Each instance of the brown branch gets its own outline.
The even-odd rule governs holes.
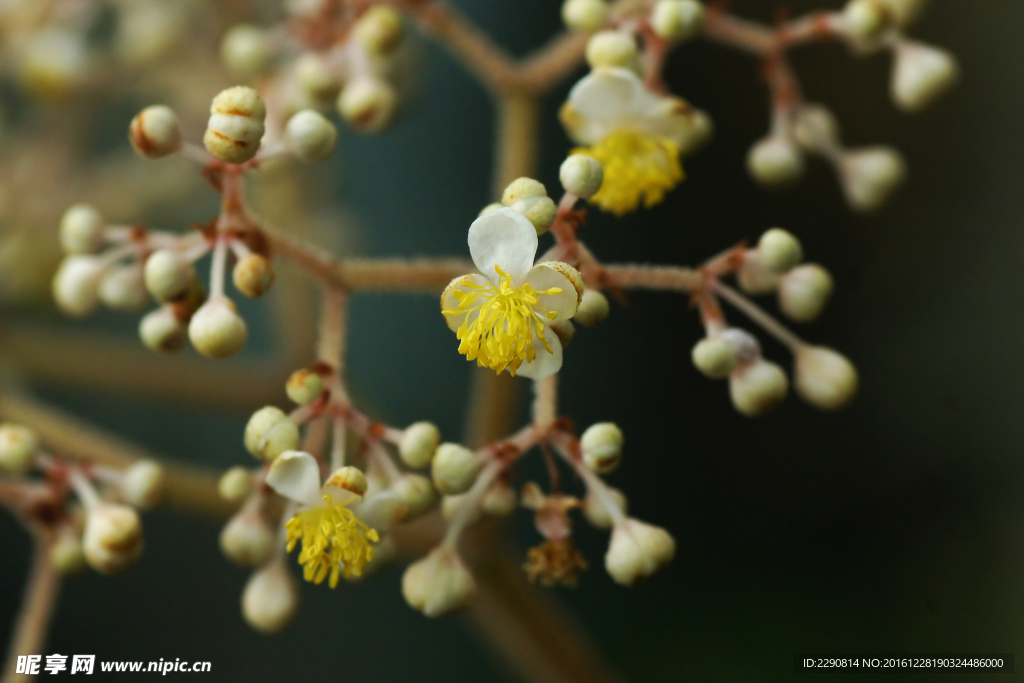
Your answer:
[[[36,531],[34,557],[28,576],[23,605],[16,621],[5,671],[3,683],[28,680],[29,676],[15,673],[18,655],[41,654],[43,650],[60,587],[60,577],[50,559],[50,541],[42,531]]]

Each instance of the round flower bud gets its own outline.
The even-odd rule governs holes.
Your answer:
[[[269,634],[280,632],[290,623],[298,607],[299,597],[297,582],[282,562],[274,560],[252,574],[244,589],[241,600],[242,614],[248,624],[257,631]]]
[[[599,191],[603,183],[604,177],[603,165],[597,159],[581,154],[572,154],[561,164],[559,177],[565,191],[584,199],[589,199]]]
[[[827,347],[806,346],[797,351],[795,361],[795,385],[798,395],[807,402],[821,410],[834,410],[844,407],[853,399],[858,387],[858,374],[856,369],[846,357]]]
[[[276,535],[262,515],[254,509],[243,509],[229,520],[222,530],[219,538],[220,548],[227,559],[241,567],[255,567],[263,565],[270,559],[273,552]]]
[[[592,470],[599,473],[608,473],[617,468],[621,461],[624,437],[619,427],[610,422],[592,424],[582,435],[580,442],[584,463]]]
[[[455,550],[445,545],[440,545],[425,557],[408,567],[402,577],[402,593],[408,604],[429,617],[434,617],[466,607],[475,599],[477,592],[475,581]]]
[[[705,146],[711,139],[714,133],[714,123],[710,116],[703,110],[693,109],[689,118],[689,124],[683,132],[682,138],[678,144],[680,155],[686,157],[695,153]]]
[[[466,491],[473,485],[479,472],[480,465],[474,453],[468,449],[460,445],[452,443],[444,443],[438,447],[432,463],[432,474],[433,480],[439,492],[446,495],[458,494]]]
[[[770,294],[776,291],[780,277],[778,273],[768,269],[761,261],[756,250],[752,253],[748,253],[737,274],[737,281],[741,289],[748,294],[756,296]]]
[[[305,109],[292,116],[287,123],[284,134],[284,140],[290,150],[301,160],[308,163],[315,163],[324,161],[330,157],[335,149],[337,141],[337,131],[334,125],[321,114],[311,109]]]
[[[221,61],[230,74],[242,78],[251,78],[267,68],[274,56],[274,43],[270,32],[253,25],[242,24],[232,27],[223,37],[220,48]]]
[[[145,306],[148,300],[142,267],[137,264],[115,266],[107,269],[100,282],[98,290],[98,296],[100,301],[111,309],[132,312],[137,311]]]
[[[103,262],[97,257],[81,255],[65,257],[53,279],[53,292],[56,303],[65,313],[77,317],[83,317],[94,312],[99,306],[98,288],[105,269]]]
[[[113,574],[124,570],[136,561],[142,552],[142,534],[141,523],[135,510],[127,506],[102,502],[97,504],[87,511],[83,543],[83,549],[87,561],[92,568],[104,574]]]
[[[362,496],[366,493],[368,486],[368,481],[366,476],[359,468],[352,466],[343,466],[332,473],[324,484],[325,487],[333,487],[345,490],[360,496]]]
[[[368,53],[382,55],[391,51],[400,43],[403,33],[403,26],[401,16],[394,8],[382,5],[373,5],[359,18],[353,29],[354,37]]]
[[[651,27],[658,36],[670,40],[691,38],[698,34],[703,28],[704,14],[703,6],[695,0],[660,0],[655,4],[651,17]]]
[[[585,326],[591,327],[596,325],[606,319],[610,311],[610,306],[608,300],[603,293],[598,290],[590,289],[586,289],[581,299],[581,301],[573,320]]]
[[[401,498],[406,507],[405,520],[411,520],[423,514],[434,504],[436,497],[434,489],[429,479],[425,476],[414,474],[406,474],[393,483],[392,488]]]
[[[737,349],[725,339],[718,337],[701,339],[694,347],[691,354],[693,363],[698,370],[707,377],[713,379],[723,379],[729,376],[735,368],[737,360]]]
[[[763,416],[782,402],[788,392],[788,378],[778,365],[764,360],[758,360],[734,371],[729,380],[732,403],[738,412],[749,417]]]
[[[340,114],[352,127],[361,132],[372,133],[381,132],[391,121],[397,108],[397,95],[394,89],[385,81],[369,76],[363,76],[353,80],[346,85],[339,96],[337,107]]]
[[[960,69],[955,57],[949,51],[912,41],[900,41],[895,48],[894,64],[891,82],[891,95],[896,105],[903,111],[912,113],[924,109],[946,93],[958,81]]]
[[[757,338],[745,330],[735,327],[730,327],[721,333],[719,337],[735,349],[736,356],[738,363],[750,363],[761,359],[761,347]]]
[[[203,140],[205,147],[213,156],[228,163],[239,164],[249,161],[258,152],[264,132],[264,123],[266,115],[266,107],[255,90],[245,86],[236,86],[221,92],[213,99],[210,110],[211,114]]]
[[[191,319],[188,330],[189,337],[194,347],[201,355],[211,358],[225,358],[234,355],[243,349],[247,342],[248,334],[246,323],[236,312],[234,304],[228,298],[220,298],[209,301],[200,308]]]
[[[123,499],[132,506],[139,509],[148,510],[159,504],[164,494],[164,486],[165,478],[163,468],[157,463],[151,460],[141,460],[134,463],[125,470],[120,485],[120,489]]]
[[[887,15],[885,9],[875,0],[850,0],[843,10],[843,26],[847,35],[859,41],[872,42],[879,38],[887,24]]]
[[[179,122],[176,114],[173,109],[164,105],[153,105],[144,109],[132,119],[129,129],[129,138],[134,149],[140,157],[148,159],[157,159],[176,152],[180,148],[182,138]]]
[[[928,0],[876,0],[881,4],[890,12],[899,27],[904,27],[914,21],[928,2]]]
[[[290,450],[294,450],[298,447],[300,438],[298,426],[281,410],[272,406],[267,406],[254,413],[247,424],[244,435],[244,443],[247,450],[257,458],[267,461],[272,461],[284,452]]]
[[[59,533],[50,548],[50,561],[61,575],[70,575],[82,571],[86,566],[86,560],[81,541],[74,531],[66,528]]]
[[[533,178],[521,177],[508,184],[503,193],[501,203],[505,206],[510,207],[518,202],[531,198],[547,197],[547,192],[543,184]]]
[[[783,273],[788,271],[800,263],[804,257],[801,244],[792,234],[782,228],[772,228],[764,233],[760,238],[757,249],[761,262],[769,269],[773,271]]]
[[[609,548],[605,557],[605,568],[617,583],[629,586],[652,575],[671,561],[675,553],[675,542],[671,535],[664,529],[630,518],[614,524]]]
[[[500,203],[491,203],[483,208],[479,213],[478,216],[479,217],[495,211],[504,208],[504,205]]]
[[[70,207],[64,212],[60,224],[60,239],[63,250],[68,254],[90,254],[95,252],[104,244],[104,233],[105,223],[98,210],[88,204],[77,204]]]
[[[747,158],[747,168],[754,180],[763,186],[773,188],[791,185],[800,180],[804,172],[804,158],[798,147],[786,137],[772,136],[761,140],[752,147]]]
[[[548,231],[556,219],[558,210],[554,201],[546,196],[541,197],[530,197],[513,203],[510,208],[526,217],[533,225],[538,235],[543,235]]]
[[[457,516],[462,508],[469,503],[467,494],[460,494],[458,495],[447,495],[442,497],[441,504],[441,510],[443,518],[450,522]],[[480,517],[480,509],[475,505],[466,524],[469,525],[475,523]]]
[[[510,515],[515,511],[518,505],[517,497],[515,491],[508,484],[499,482],[491,487],[482,497],[480,505],[482,512],[492,516],[503,517]]]
[[[793,135],[797,142],[806,150],[818,153],[828,153],[838,147],[840,131],[838,122],[832,113],[824,106],[811,104],[803,106],[798,109],[794,120]]]
[[[600,529],[611,529],[615,521],[604,502],[589,489],[583,505],[584,515],[593,526]],[[617,489],[607,488],[608,492],[614,504],[622,514],[626,514],[628,504],[625,495]]]
[[[340,87],[338,80],[321,58],[314,53],[308,52],[303,54],[296,60],[294,68],[295,78],[300,87],[310,96],[316,100],[330,100],[337,97]]]
[[[146,260],[144,268],[144,279],[146,288],[153,297],[159,301],[168,301],[180,297],[189,287],[195,276],[195,272],[191,264],[179,253],[170,249],[159,249],[151,254]]]
[[[162,353],[168,353],[178,351],[184,348],[187,338],[187,325],[181,321],[172,306],[162,306],[144,316],[140,322],[139,329],[139,335],[143,343],[151,350]]]
[[[85,81],[94,62],[85,38],[85,32],[59,28],[50,23],[51,28],[47,28],[44,22],[42,30],[30,31],[22,28],[21,40],[28,39],[20,48],[20,75],[25,86],[35,94],[44,98],[59,98]]]
[[[286,384],[286,392],[290,400],[300,405],[307,405],[320,397],[323,391],[323,381],[319,374],[309,370],[303,369],[295,372],[290,376]]]
[[[576,330],[575,326],[572,320],[561,320],[551,323],[550,328],[555,334],[564,349],[568,347],[574,339]]]
[[[792,320],[799,322],[810,322],[820,315],[831,295],[834,287],[833,279],[826,269],[816,264],[807,264],[793,269],[781,279],[778,290],[778,301],[781,311]]]
[[[275,280],[275,271],[270,260],[258,254],[251,254],[236,263],[232,273],[234,285],[238,291],[251,298],[258,298],[268,292]]]
[[[561,15],[565,26],[573,31],[590,33],[598,30],[604,26],[607,20],[609,6],[604,0],[565,0],[562,6]]]
[[[429,422],[423,421],[414,423],[406,428],[399,443],[399,454],[403,462],[410,467],[417,469],[425,468],[430,465],[442,437],[437,427]]]
[[[253,490],[252,476],[248,470],[239,466],[235,466],[225,471],[218,483],[218,494],[225,500],[231,502],[240,502],[249,496]]]
[[[7,423],[8,424],[0,424],[0,470],[6,473],[18,475],[26,474],[31,469],[40,445],[38,437],[34,431],[26,427]]]
[[[586,47],[586,60],[593,69],[604,66],[630,68],[633,64],[637,56],[637,45],[632,35],[624,32],[611,30],[595,33],[589,40]]]
[[[906,166],[900,153],[894,149],[886,147],[871,147],[846,152],[840,157],[838,166],[845,196],[851,207],[859,211],[868,212],[880,207],[902,183],[906,174]]]

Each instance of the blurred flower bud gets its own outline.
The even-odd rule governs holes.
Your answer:
[[[442,497],[441,506],[442,515],[447,521],[451,522],[459,513],[462,508],[470,502],[467,494],[459,494],[457,495],[446,495]],[[467,520],[467,525],[475,523],[480,517],[480,509],[476,506]]]
[[[220,92],[211,103],[210,116],[203,140],[205,147],[212,155],[225,162],[239,164],[249,161],[257,154],[265,131],[264,126],[266,115],[265,104],[254,89],[244,86],[236,86]]]
[[[823,310],[833,291],[833,279],[826,269],[816,264],[806,264],[793,269],[781,278],[778,291],[778,301],[781,311],[792,320],[799,322],[809,322],[817,318]]]
[[[255,567],[263,565],[271,558],[276,538],[274,531],[259,512],[246,506],[229,520],[222,530],[219,538],[220,548],[227,559],[241,567]]]
[[[403,29],[402,18],[398,11],[391,7],[382,5],[372,5],[358,20],[353,29],[354,37],[368,53],[381,55],[390,52],[399,44],[403,35]]]
[[[729,327],[718,336],[732,346],[735,350],[737,362],[742,363],[750,363],[755,361],[761,359],[761,347],[757,338],[747,331],[737,327]]]
[[[120,485],[121,494],[125,501],[136,508],[146,510],[153,508],[160,503],[164,494],[165,475],[161,465],[151,460],[141,460],[134,463],[125,470]]]
[[[28,39],[21,51],[20,76],[26,87],[39,97],[55,99],[64,96],[71,90],[84,83],[93,63],[89,49],[85,41],[85,32],[53,27],[32,32],[26,31],[23,37]]]
[[[252,25],[242,24],[233,27],[226,32],[222,40],[220,48],[221,61],[231,75],[244,79],[252,78],[267,68],[273,59],[275,51],[273,38],[270,31]]]
[[[546,233],[554,222],[557,216],[557,207],[553,200],[546,196],[541,197],[530,197],[513,203],[510,208],[525,216],[533,225],[538,235],[542,235]]]
[[[693,363],[698,370],[707,377],[713,379],[724,379],[732,373],[736,365],[737,359],[737,351],[728,341],[720,337],[701,339],[693,348],[691,355]]]
[[[516,492],[506,482],[497,482],[486,492],[481,500],[481,511],[489,515],[499,517],[504,517],[510,515],[516,510],[518,503]]]
[[[295,62],[294,71],[296,80],[299,85],[309,96],[318,101],[329,101],[337,97],[340,89],[340,84],[337,78],[318,55],[310,51],[301,55]]]
[[[104,244],[104,236],[105,222],[97,209],[87,204],[76,204],[65,210],[60,223],[60,239],[63,250],[68,254],[90,254],[95,252]]]
[[[595,289],[586,289],[582,297],[578,308],[573,320],[585,326],[591,327],[603,321],[609,315],[610,307],[608,300],[603,293]]]
[[[637,57],[637,47],[636,42],[632,34],[616,30],[609,30],[596,33],[588,41],[585,52],[587,61],[591,68],[606,67],[614,67],[631,68]]]
[[[209,358],[226,358],[236,354],[245,347],[248,337],[246,322],[237,314],[234,304],[225,297],[209,300],[195,314],[189,323],[188,334],[193,346],[200,354]]]
[[[559,177],[565,191],[584,199],[589,199],[599,191],[603,183],[604,177],[603,165],[597,159],[581,154],[572,154],[561,164]]]
[[[440,545],[423,558],[407,568],[402,579],[402,593],[409,605],[429,617],[434,617],[466,607],[475,599],[477,592],[475,581],[455,550],[445,545]]]
[[[562,6],[561,15],[565,26],[573,31],[590,33],[596,31],[605,25],[608,14],[608,3],[603,0],[565,0]]]
[[[49,553],[51,562],[57,571],[63,575],[70,575],[82,571],[87,565],[81,540],[74,530],[64,527],[57,535],[52,544]]]
[[[757,251],[747,252],[746,257],[737,274],[737,281],[741,289],[749,295],[763,295],[775,292],[778,286],[780,275],[774,271],[768,269],[762,261]]]
[[[30,471],[40,446],[39,438],[34,431],[24,426],[7,423],[2,423],[0,427],[0,470],[8,474],[23,475]]]
[[[239,466],[235,466],[224,472],[218,483],[218,491],[221,498],[230,502],[240,502],[249,496],[253,490],[253,486],[252,477],[249,471],[244,468]]]
[[[659,0],[654,6],[651,16],[651,26],[656,35],[669,40],[686,39],[696,36],[703,29],[704,15],[703,6],[695,0]]]
[[[858,41],[867,42],[872,42],[879,38],[887,26],[887,15],[884,7],[876,0],[851,0],[845,7],[842,14],[844,27],[847,35]]]
[[[599,473],[608,473],[617,468],[621,461],[624,442],[624,437],[621,430],[616,424],[609,422],[595,423],[586,429],[580,440],[580,446],[582,451],[584,463],[592,470]]]
[[[813,406],[823,410],[834,410],[844,407],[853,399],[858,387],[858,373],[852,363],[844,356],[829,348],[814,346],[804,346],[797,351],[795,361],[795,385],[798,395]]]
[[[689,125],[683,132],[681,139],[678,144],[681,157],[686,157],[695,153],[705,146],[712,139],[714,132],[714,122],[706,112],[694,108],[689,115]]]
[[[298,448],[300,438],[298,426],[281,410],[272,406],[267,406],[255,412],[247,423],[244,436],[244,443],[247,450],[253,455],[265,461],[272,461],[284,452]]]
[[[304,369],[295,372],[290,376],[286,384],[286,392],[290,400],[300,405],[307,405],[318,399],[323,391],[323,381],[319,374],[310,370]]]
[[[576,330],[575,326],[572,320],[559,320],[551,323],[550,328],[555,334],[564,349],[568,347],[574,339]]]
[[[788,137],[770,136],[759,141],[751,148],[747,158],[747,167],[754,180],[764,187],[777,188],[792,185],[801,179],[804,173],[804,158],[798,147]]]
[[[281,631],[290,623],[298,607],[299,597],[297,582],[281,561],[273,561],[252,574],[243,591],[241,603],[243,616],[248,624],[258,631],[271,634]]]
[[[614,525],[614,520],[603,500],[589,489],[583,505],[584,515],[593,526],[600,529],[610,529]],[[618,489],[608,487],[607,490],[614,504],[622,514],[626,515],[628,503],[625,495]]]
[[[105,305],[113,310],[133,312],[143,308],[148,301],[148,296],[144,281],[143,268],[138,264],[132,264],[111,267],[107,269],[100,282],[98,290],[99,300]]]
[[[772,228],[764,233],[760,238],[757,249],[762,263],[772,271],[783,273],[788,271],[800,263],[804,257],[801,244],[791,233],[780,228]]]
[[[902,27],[906,26],[915,20],[929,0],[876,0],[881,4],[893,15],[898,26]]]
[[[776,407],[787,396],[789,383],[786,375],[778,365],[764,360],[758,360],[734,371],[730,377],[730,394],[733,404],[737,411],[746,416],[753,417],[764,415]]]
[[[232,277],[236,289],[246,296],[256,298],[263,296],[273,285],[276,275],[273,265],[270,260],[261,255],[251,254],[237,262],[233,269]]]
[[[511,207],[515,203],[531,198],[548,197],[547,192],[543,184],[534,179],[526,177],[520,177],[509,184],[504,190],[501,202],[505,206]]]
[[[98,288],[105,269],[103,261],[95,256],[74,255],[65,257],[53,279],[53,292],[56,303],[65,313],[77,317],[83,317],[95,312],[99,305]]]
[[[912,113],[924,109],[942,96],[953,87],[958,79],[960,70],[956,58],[946,50],[914,41],[902,40],[896,44],[891,82],[891,95],[896,105],[903,111]]]
[[[368,486],[368,481],[366,476],[359,468],[352,466],[343,466],[332,473],[324,483],[324,487],[335,487],[362,496],[366,493]]]
[[[410,467],[417,469],[423,469],[430,465],[439,444],[441,436],[437,427],[430,422],[422,421],[408,426],[405,430],[399,444],[399,453],[403,462]]]
[[[652,575],[671,561],[675,553],[675,542],[671,535],[664,529],[630,518],[614,524],[610,544],[605,559],[605,568],[617,583],[629,586]]]
[[[157,159],[176,152],[181,146],[181,131],[177,116],[173,109],[164,105],[154,105],[145,108],[131,120],[129,131],[129,138],[134,149],[140,157],[148,159]]]
[[[793,130],[793,135],[797,142],[807,151],[823,154],[828,153],[836,148],[839,144],[840,129],[838,122],[832,113],[824,105],[810,104],[798,108],[795,115]]]
[[[337,105],[340,114],[356,130],[367,133],[379,132],[389,125],[397,109],[397,95],[394,89],[385,81],[369,76],[355,78],[345,86],[339,97]]]
[[[466,491],[474,484],[480,469],[480,465],[474,453],[468,449],[460,445],[452,443],[444,443],[438,447],[432,463],[432,474],[433,480],[439,492],[446,495],[458,494]]]
[[[486,206],[479,212],[478,217],[482,216],[497,210],[504,208],[504,205],[500,203],[491,203]]]
[[[406,508],[405,520],[411,520],[423,514],[434,504],[436,497],[433,486],[427,477],[415,474],[408,474],[402,476],[392,483],[392,488],[401,498],[405,504]]]
[[[906,166],[899,152],[892,148],[879,146],[853,150],[843,153],[838,162],[838,168],[845,195],[851,207],[859,211],[868,212],[880,207],[902,183],[906,174]]]
[[[101,502],[87,510],[83,547],[85,557],[92,568],[104,574],[113,574],[124,570],[136,561],[142,552],[142,534],[141,523],[135,510],[128,506]]]
[[[300,159],[308,163],[317,163],[327,160],[334,152],[337,142],[337,131],[334,125],[321,114],[311,109],[305,109],[292,116],[287,123],[284,134],[284,140],[290,150]]]
[[[158,301],[164,302],[177,298],[184,294],[196,276],[192,266],[179,252],[169,249],[159,249],[151,254],[146,260],[144,268],[144,277],[146,289]]]
[[[184,347],[187,340],[187,325],[178,317],[173,307],[165,305],[147,314],[141,319],[139,327],[139,335],[144,344],[153,351],[164,353],[179,351]]]

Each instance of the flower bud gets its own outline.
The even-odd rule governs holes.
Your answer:
[[[799,322],[809,322],[817,318],[823,310],[833,291],[833,279],[826,269],[816,264],[806,264],[793,269],[781,279],[778,291],[778,301],[781,311],[792,320]]]
[[[433,480],[439,492],[446,495],[458,494],[467,491],[475,481],[480,469],[480,465],[474,453],[468,449],[460,445],[452,443],[444,443],[438,447],[432,463],[432,474]]]
[[[554,201],[546,196],[541,197],[530,197],[513,203],[510,208],[525,216],[533,225],[538,235],[543,235],[548,231],[556,219],[558,210]]]
[[[337,105],[340,114],[356,130],[367,133],[379,132],[389,125],[397,108],[397,93],[388,83],[375,77],[363,76],[353,80],[346,85],[340,94]]]
[[[406,507],[405,520],[411,520],[423,514],[434,504],[436,497],[434,489],[429,479],[425,476],[414,474],[406,474],[393,483],[392,488],[401,498]]]
[[[899,27],[904,27],[914,21],[929,0],[876,0],[881,4],[891,13]]]
[[[187,325],[181,321],[172,306],[163,306],[145,315],[140,322],[139,329],[140,338],[147,347],[156,352],[167,353],[178,351],[183,348],[187,340]]]
[[[695,0],[660,0],[655,4],[651,17],[651,26],[656,35],[662,38],[673,40],[691,38],[698,34],[703,28],[704,16],[703,6]]]
[[[441,438],[438,428],[432,423],[423,421],[415,423],[406,428],[399,444],[399,453],[403,462],[410,467],[417,469],[423,469],[430,465]]]
[[[105,269],[103,262],[97,257],[82,255],[75,255],[64,258],[53,280],[53,292],[56,303],[65,313],[77,317],[83,317],[94,312],[99,306],[98,288]]]
[[[132,119],[129,129],[129,138],[134,149],[140,157],[148,159],[157,159],[176,152],[181,146],[181,131],[177,116],[173,109],[164,105],[153,105],[144,109]]]
[[[306,109],[297,113],[289,119],[284,134],[284,140],[290,150],[301,160],[308,163],[315,163],[324,161],[332,155],[337,143],[337,131],[334,125],[321,114],[311,109]]]
[[[320,397],[323,391],[323,381],[319,374],[309,370],[303,369],[295,372],[290,376],[286,384],[286,392],[290,400],[300,405],[306,405],[312,403]]]
[[[516,509],[518,505],[517,497],[515,491],[507,483],[499,482],[489,488],[482,498],[480,503],[481,511],[489,515],[499,517],[504,517],[512,514]]]
[[[732,372],[729,382],[732,402],[737,411],[749,417],[765,415],[783,401],[788,392],[788,378],[778,365],[764,360],[758,360]]]
[[[598,497],[592,490],[588,490],[583,506],[584,515],[593,526],[600,529],[610,529],[614,525],[614,520],[602,498]],[[628,505],[626,497],[620,490],[608,487],[607,490],[614,504],[622,514],[626,514]]]
[[[695,153],[705,146],[712,139],[714,132],[714,122],[706,112],[693,108],[689,117],[689,124],[682,132],[681,139],[677,141],[681,157],[687,157]]]
[[[747,167],[754,180],[763,186],[773,188],[789,186],[800,180],[804,173],[804,158],[798,147],[786,137],[772,136],[761,140],[752,147],[747,158]]]
[[[509,207],[518,202],[531,198],[548,197],[547,192],[543,184],[532,178],[524,177],[520,177],[509,184],[505,189],[502,196],[502,205]]]
[[[362,496],[366,493],[368,486],[368,481],[366,476],[359,468],[352,466],[343,466],[332,473],[324,483],[324,487],[335,487]]]
[[[425,557],[408,567],[402,578],[402,593],[409,605],[429,617],[434,617],[466,607],[476,598],[477,590],[474,579],[454,549],[441,544]]]
[[[565,191],[584,199],[589,199],[599,191],[603,183],[604,177],[603,165],[597,159],[581,154],[572,154],[561,164],[559,177]]]
[[[575,336],[576,329],[572,320],[559,320],[551,323],[550,328],[558,338],[561,344],[563,349],[567,348],[571,343]]]
[[[28,39],[20,48],[20,77],[25,86],[39,97],[55,99],[63,96],[85,81],[94,62],[85,38],[85,32],[56,27],[55,21],[42,24],[42,30],[22,30],[21,40]],[[46,29],[47,24],[54,27]]]
[[[217,158],[228,163],[239,164],[249,161],[258,152],[264,132],[264,123],[266,116],[266,107],[255,90],[245,86],[236,86],[220,92],[213,100],[210,109],[211,114],[203,140],[206,149]]]
[[[592,289],[586,289],[582,297],[578,308],[573,320],[585,326],[592,327],[603,321],[609,315],[610,307],[608,300],[603,293],[598,290]]]
[[[236,288],[245,295],[252,298],[260,297],[269,291],[275,280],[275,271],[270,260],[263,256],[256,254],[252,254],[237,262],[233,270],[233,282]]]
[[[129,506],[100,502],[87,511],[83,543],[83,548],[86,559],[92,568],[104,574],[112,574],[122,571],[135,562],[142,553],[142,534],[141,523],[136,512]]]
[[[318,101],[331,100],[337,97],[340,87],[338,80],[321,58],[314,53],[307,52],[301,55],[296,61],[294,69],[295,78],[300,87],[311,97]]]
[[[607,20],[609,7],[605,0],[565,0],[562,6],[561,15],[564,23],[571,31],[590,33],[598,30],[604,26]]]
[[[209,358],[225,358],[234,355],[243,349],[246,344],[248,335],[246,323],[236,312],[234,304],[226,297],[207,301],[195,314],[190,321],[188,330],[190,339],[194,347],[200,354]]]
[[[776,291],[780,278],[779,274],[769,269],[763,264],[757,250],[748,253],[737,274],[737,281],[741,289],[748,294],[756,296],[770,294]]]
[[[843,26],[847,35],[858,41],[867,42],[872,42],[879,38],[887,25],[887,16],[884,7],[876,0],[850,0],[843,10]]]
[[[159,249],[151,254],[146,260],[144,268],[144,278],[146,288],[155,299],[162,302],[172,300],[181,296],[189,288],[190,284],[195,277],[195,272],[191,264],[179,253],[170,249]]]
[[[610,421],[592,425],[583,433],[580,442],[584,463],[592,470],[599,473],[608,473],[617,468],[621,461],[624,437],[619,427]]]
[[[95,252],[104,244],[104,234],[105,222],[96,208],[86,204],[77,204],[68,208],[63,215],[59,227],[61,245],[66,254],[90,254]]]
[[[50,548],[50,561],[61,575],[70,575],[82,571],[86,566],[86,560],[81,541],[77,534],[71,528],[65,528],[58,534]]]
[[[148,300],[148,296],[145,285],[142,267],[137,264],[114,266],[107,269],[100,282],[98,290],[98,296],[100,301],[111,309],[132,312],[137,311],[145,306]]]
[[[804,257],[801,244],[791,233],[780,228],[772,228],[764,233],[760,238],[757,249],[762,263],[769,269],[773,271],[783,273],[788,271],[800,263]]]
[[[630,518],[614,524],[609,548],[605,557],[605,568],[617,583],[629,586],[652,575],[671,561],[675,553],[675,542],[671,535],[664,529]]]
[[[459,494],[457,495],[446,495],[442,497],[441,504],[441,510],[443,518],[450,522],[456,517],[464,506],[470,503],[468,494]],[[466,521],[467,525],[475,523],[480,517],[481,510],[475,505],[469,517]]]
[[[486,206],[479,212],[478,217],[488,214],[500,209],[504,208],[504,205],[500,203],[491,203]]]
[[[249,471],[244,468],[239,466],[235,466],[224,472],[218,483],[218,494],[225,500],[231,502],[240,502],[249,496],[253,490],[253,486],[252,477]]]
[[[274,56],[274,46],[273,39],[269,31],[252,25],[242,24],[233,27],[225,33],[220,46],[221,60],[228,72],[234,76],[245,79],[253,77],[268,67]]]
[[[31,469],[40,446],[38,437],[34,431],[26,427],[8,423],[0,424],[0,470],[6,473],[18,475],[27,474]]]
[[[637,57],[637,48],[635,40],[631,34],[615,30],[608,30],[594,34],[589,40],[586,47],[586,59],[591,68],[596,68],[604,66],[630,68]]]
[[[300,437],[298,426],[281,410],[272,406],[267,406],[254,413],[247,424],[244,435],[244,443],[247,450],[256,457],[265,461],[272,461],[286,451],[298,449]]]
[[[846,152],[839,158],[838,167],[845,196],[852,208],[865,212],[871,211],[881,206],[902,183],[906,174],[906,166],[899,152],[889,147],[871,147]]]
[[[712,379],[723,379],[729,376],[735,368],[737,360],[737,352],[734,346],[721,337],[701,339],[694,347],[691,354],[693,364],[705,376]]]
[[[895,50],[893,71],[891,81],[891,94],[895,103],[901,110],[911,113],[919,111],[927,107],[951,89],[958,79],[960,70],[956,58],[948,51],[914,41],[903,40],[898,42]]]
[[[242,614],[248,624],[258,631],[269,634],[277,633],[285,628],[291,621],[298,607],[299,597],[297,582],[281,561],[273,561],[252,574],[244,589],[241,600]]]
[[[807,151],[824,154],[836,149],[839,144],[840,129],[838,122],[832,113],[825,106],[811,104],[802,106],[796,112],[793,128],[793,135],[796,141]]]
[[[858,374],[855,367],[846,357],[827,347],[805,346],[797,351],[795,361],[795,385],[798,395],[807,402],[821,410],[834,410],[844,407],[853,399],[858,387]]]
[[[403,26],[401,16],[394,8],[382,5],[372,5],[358,20],[353,29],[354,37],[368,53],[380,55],[390,53],[399,43],[403,35]]]
[[[251,509],[244,509],[231,518],[223,528],[219,538],[220,548],[227,559],[242,567],[255,567],[263,565],[270,559],[273,552],[276,535],[267,522],[258,511]]]
[[[164,494],[164,486],[165,478],[163,468],[157,463],[151,460],[141,460],[134,463],[125,470],[120,484],[120,488],[123,499],[132,506],[139,509],[148,510],[159,504]]]

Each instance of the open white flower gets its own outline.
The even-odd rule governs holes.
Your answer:
[[[499,373],[507,369],[514,377],[517,373],[536,380],[555,374],[562,365],[562,348],[558,338],[550,329],[551,324],[568,320],[575,315],[584,289],[582,280],[575,268],[558,260],[534,264],[538,243],[537,232],[528,219],[512,209],[502,208],[480,217],[470,226],[468,240],[471,256],[480,273],[461,276],[450,283],[441,297],[441,308],[448,324],[461,342],[459,352],[482,367],[488,367]]]
[[[710,118],[679,98],[662,96],[650,91],[631,70],[613,67],[598,67],[574,86],[560,112],[560,117],[569,135],[580,144],[588,146],[573,151],[598,159],[604,167],[604,182],[600,191],[589,200],[604,209],[619,215],[635,210],[642,201],[647,209],[660,202],[666,193],[685,178],[679,158],[696,150],[711,134]]]

